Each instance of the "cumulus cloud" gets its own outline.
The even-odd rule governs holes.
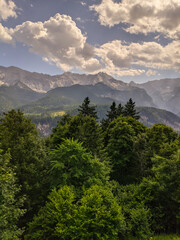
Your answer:
[[[0,0],[0,20],[6,20],[10,17],[12,17],[16,18],[17,16],[16,12],[17,8],[14,2],[11,0],[7,1],[9,0]]]
[[[86,43],[86,36],[83,35],[81,31],[76,25],[76,23],[72,20],[70,16],[57,14],[55,16],[44,22],[33,22],[27,21],[22,24],[17,26],[13,31],[13,36],[16,40],[25,44],[30,47],[31,51],[42,56],[47,61],[56,63],[56,65],[66,71],[68,71],[74,67],[79,68],[83,66],[87,65],[91,66],[93,61],[93,65],[98,62],[94,59],[93,59],[94,51],[93,47]]]
[[[105,68],[110,72],[116,72],[120,77],[122,70],[127,76],[129,71],[129,76],[138,75],[144,73],[143,68],[162,69],[172,69],[180,72],[180,40],[175,40],[164,47],[158,43],[154,42],[145,42],[141,44],[139,43],[130,43],[130,44],[117,40],[104,44],[96,49],[96,54],[101,60]],[[150,70],[145,74],[152,75],[156,73],[154,70]],[[138,71],[137,68],[141,68]]]
[[[124,23],[129,25],[125,29],[127,32],[136,34],[141,33],[146,34],[152,32],[158,32],[163,34],[167,37],[174,39],[178,39],[180,36],[180,0],[168,0],[164,1],[158,0],[145,1],[139,0],[123,0],[119,3],[112,0],[103,0],[99,5],[94,5],[90,6],[90,9],[95,11],[98,15],[99,21],[102,25],[112,27],[117,24]]]
[[[90,59],[89,61],[85,62],[84,63],[82,67],[82,70],[86,72],[93,73],[91,72],[96,73],[100,71],[101,71],[102,67],[102,66],[98,60],[96,59]]]
[[[4,28],[0,22],[0,42],[11,43],[12,41],[12,37],[11,37],[9,29],[5,27]]]
[[[35,22],[27,21],[17,26],[13,29],[9,29],[0,25],[0,37],[1,41],[9,43],[16,42],[14,41],[20,42],[29,47],[30,51],[41,56],[43,60],[51,64],[54,63],[60,68],[65,71],[68,71],[75,68],[88,73],[96,73],[100,71],[106,72],[108,74],[115,75],[119,77],[126,76],[135,76],[145,74],[148,76],[154,75],[158,73],[158,69],[172,69],[176,71],[180,71],[180,40],[174,40],[170,43],[164,46],[156,42],[128,43],[117,40],[106,43],[98,47],[94,47],[87,43],[87,36],[82,34],[81,30],[77,26],[70,16],[57,14],[55,16],[44,22]],[[144,70],[148,68],[151,70]]]

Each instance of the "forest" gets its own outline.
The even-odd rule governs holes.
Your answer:
[[[23,112],[19,110],[12,110],[4,114],[0,119],[0,240],[14,240],[18,239],[31,240],[99,240],[142,240],[167,239],[163,236],[175,236],[174,240],[180,233],[180,135],[170,127],[163,124],[155,124],[149,128],[139,122],[139,114],[136,109],[135,103],[131,98],[124,106],[112,103],[103,120],[99,121],[97,116],[96,107],[91,104],[90,100],[87,96],[78,109],[78,113],[73,116],[66,114],[62,116],[48,137],[40,137],[35,125],[29,118],[25,117]],[[159,234],[163,238],[156,238]]]

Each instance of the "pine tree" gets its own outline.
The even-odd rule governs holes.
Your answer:
[[[119,107],[116,107],[116,103],[113,101],[110,107],[110,108],[109,112],[108,110],[106,115],[107,117],[106,119],[102,119],[101,123],[101,127],[104,133],[104,130],[105,132],[108,126],[113,120],[117,118],[121,115],[123,115],[123,109],[124,109],[122,105],[121,106],[121,102],[118,106]]]
[[[117,108],[116,113],[118,118],[120,115],[123,115],[124,108],[121,103],[120,103]]]
[[[95,119],[99,118],[97,116],[97,112],[95,111],[96,107],[94,106],[90,106],[90,101],[89,97],[86,97],[83,102],[82,105],[79,106],[78,111],[81,115],[86,116],[90,116],[95,118]]]
[[[139,114],[140,113],[136,111],[135,106],[135,101],[134,103],[131,97],[128,102],[125,104],[123,114],[124,116],[128,116],[132,117],[137,120],[140,118]]]
[[[106,117],[107,116],[109,122],[113,121],[117,116],[117,112],[116,103],[113,101],[110,107],[110,111],[107,111]]]

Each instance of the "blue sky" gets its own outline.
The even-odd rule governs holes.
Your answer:
[[[170,78],[179,77],[180,65],[180,0],[168,0],[164,1],[158,0],[124,0],[120,1],[106,0],[27,0],[0,0],[0,65],[5,66],[16,66],[26,70],[52,74],[50,75],[60,74],[67,71],[90,74],[94,74],[98,72],[104,72],[124,81],[129,82],[133,80],[139,83],[155,79]]]

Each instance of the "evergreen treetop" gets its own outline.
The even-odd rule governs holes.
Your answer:
[[[95,119],[99,118],[97,116],[97,112],[95,111],[96,107],[97,106],[90,106],[90,101],[89,97],[86,97],[83,102],[82,105],[79,106],[78,110],[79,114],[82,114],[84,116],[90,116],[95,118]]]
[[[137,120],[140,118],[139,113],[138,111],[137,113],[135,106],[135,101],[134,103],[131,97],[127,103],[126,103],[124,107],[123,114],[125,116],[129,116],[135,118]]]
[[[110,111],[109,112],[108,110],[106,115],[109,121],[113,121],[117,116],[117,112],[116,103],[113,101],[110,107]]]

